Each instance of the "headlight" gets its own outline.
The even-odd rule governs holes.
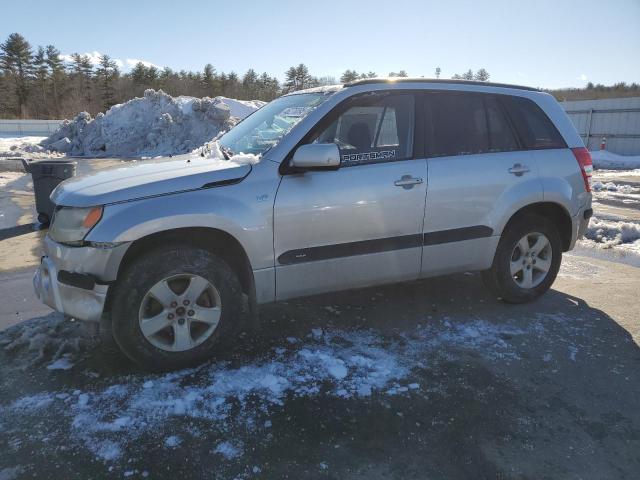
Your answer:
[[[55,242],[70,244],[80,244],[86,235],[98,222],[102,218],[103,209],[102,205],[97,207],[80,208],[72,207],[63,207],[56,211],[49,231],[49,235]]]

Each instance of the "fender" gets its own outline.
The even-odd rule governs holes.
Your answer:
[[[244,249],[254,270],[274,266],[273,249],[273,199],[278,182],[258,181],[246,181],[238,184],[199,190],[109,205],[105,206],[102,219],[87,236],[86,240],[92,242],[107,242],[111,243],[132,242],[146,236],[168,230],[192,227],[209,227],[224,231],[238,240]],[[255,195],[268,187],[268,191],[258,196]]]
[[[532,177],[529,181],[519,183],[504,191],[496,202],[496,207],[493,211],[490,220],[490,225],[493,229],[493,235],[497,237],[501,235],[507,223],[516,212],[528,205],[543,201],[543,193],[541,189],[540,180],[536,177]]]

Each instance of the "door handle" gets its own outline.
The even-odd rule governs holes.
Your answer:
[[[395,181],[393,185],[407,189],[411,189],[415,185],[423,183],[423,179],[421,178],[413,177],[409,175],[403,175],[400,179]]]
[[[518,163],[516,163],[508,170],[510,174],[511,173],[517,176],[521,176],[525,173],[529,172],[530,171],[529,166]]]

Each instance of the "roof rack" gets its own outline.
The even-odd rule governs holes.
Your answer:
[[[531,87],[509,84],[469,80],[447,79],[437,79],[409,77],[389,77],[387,78],[372,78],[356,80],[345,84],[345,87],[367,84],[392,83],[426,83],[449,84],[475,85],[497,87],[508,88],[540,92],[539,89]]]

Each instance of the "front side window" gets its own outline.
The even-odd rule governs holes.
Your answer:
[[[329,98],[330,93],[318,93],[296,94],[281,97],[267,104],[248,117],[221,137],[218,141],[220,145],[230,153],[248,153],[260,155],[277,144],[298,122]]]
[[[345,166],[411,158],[413,153],[414,109],[414,96],[409,94],[390,95],[367,97],[356,100],[325,129],[315,136],[314,143],[335,143],[340,150],[341,164]]]

